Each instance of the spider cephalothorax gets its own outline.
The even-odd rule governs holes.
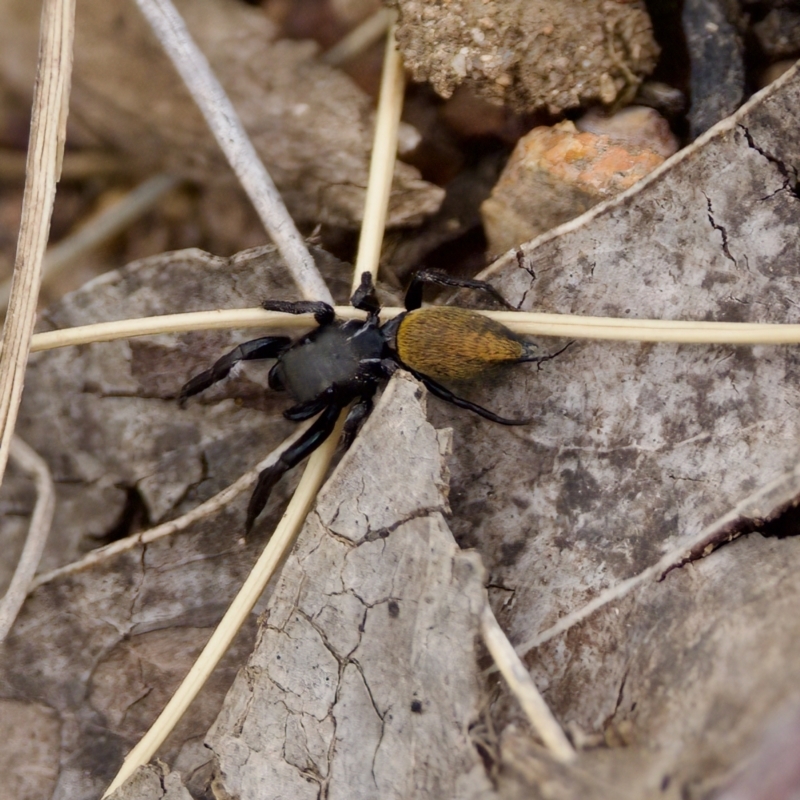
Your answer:
[[[263,509],[273,486],[285,472],[315,450],[331,433],[341,411],[353,402],[344,427],[344,440],[349,445],[361,423],[371,411],[373,397],[381,381],[391,375],[398,367],[408,370],[435,396],[503,425],[521,425],[529,421],[504,418],[453,393],[441,383],[474,381],[499,366],[522,362],[543,362],[558,354],[540,356],[533,353],[535,346],[500,324],[476,312],[454,307],[421,308],[423,283],[430,283],[483,290],[507,307],[511,307],[491,285],[481,281],[457,279],[442,273],[423,271],[416,274],[405,298],[406,311],[383,325],[379,318],[380,308],[369,273],[363,274],[361,285],[350,300],[353,306],[368,313],[364,321],[336,319],[333,307],[323,302],[265,300],[264,309],[295,314],[313,313],[318,328],[295,340],[285,337],[264,337],[243,343],[217,361],[211,368],[193,377],[181,388],[180,403],[222,379],[241,361],[276,359],[269,375],[269,388],[286,391],[296,402],[283,415],[296,422],[320,415],[304,434],[281,454],[277,462],[261,472],[248,508],[246,524],[247,532]]]

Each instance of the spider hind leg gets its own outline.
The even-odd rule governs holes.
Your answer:
[[[409,370],[432,394],[458,407],[471,411],[488,420],[508,426],[516,426],[525,425],[531,422],[531,418],[519,419],[513,419],[502,417],[483,407],[458,396],[442,385],[425,375],[413,370]],[[406,365],[404,369],[410,369]]]
[[[553,359],[561,354],[575,342],[571,341],[555,352],[545,355],[538,355],[534,353],[535,344],[531,342],[524,342],[525,353],[516,363],[536,363],[539,370],[542,363]]]

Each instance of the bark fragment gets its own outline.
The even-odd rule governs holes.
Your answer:
[[[483,594],[481,564],[474,554],[459,552],[441,516],[447,508],[446,457],[450,437],[426,423],[419,384],[399,375],[390,384],[367,425],[330,480],[286,564],[268,606],[265,626],[253,656],[238,678],[207,741],[218,758],[225,791],[243,797],[409,798],[462,796],[466,788],[461,776],[473,769],[482,772],[479,756],[469,739],[469,725],[477,719],[481,693],[476,671],[475,640]],[[397,475],[409,475],[409,484],[398,483]]]

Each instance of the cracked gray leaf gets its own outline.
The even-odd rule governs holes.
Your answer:
[[[114,800],[191,800],[192,796],[183,785],[180,774],[169,770],[167,766],[161,762],[156,762],[139,768],[129,781],[110,796]]]
[[[490,571],[491,594],[500,623],[520,645],[605,589],[641,571],[686,537],[711,524],[758,489],[791,474],[800,457],[800,377],[797,347],[647,344],[580,341],[540,370],[517,368],[501,390],[477,392],[476,401],[534,415],[529,428],[478,430],[484,422],[447,414],[454,429],[452,524],[458,542],[479,549]],[[612,745],[583,756],[582,764],[613,783],[607,796],[701,797],[735,770],[772,714],[796,693],[797,616],[781,612],[795,601],[800,552],[795,539],[773,540],[753,534],[599,612],[584,623],[528,655],[534,677],[560,719]],[[800,248],[797,235],[800,206],[798,194],[800,81],[795,70],[625,195],[596,209],[581,220],[523,247],[524,269],[510,253],[488,272],[510,301],[537,311],[636,318],[800,322]],[[795,492],[720,532],[721,538],[757,527],[798,502]],[[499,728],[521,718],[515,701],[507,699],[496,708]],[[441,420],[440,408],[431,406],[434,423]]]
[[[269,797],[386,798],[459,797],[465,793],[462,776],[481,764],[467,731],[477,719],[482,693],[477,676],[475,640],[483,594],[483,570],[476,555],[459,551],[441,515],[447,508],[446,454],[449,450],[449,433],[436,431],[425,419],[421,386],[400,373],[389,384],[370,420],[327,484],[286,563],[269,602],[261,636],[253,656],[236,681],[206,743],[218,757],[221,783],[227,793],[243,798]],[[379,488],[358,496],[359,504],[352,503],[352,487],[373,483]],[[365,519],[374,524],[375,539],[364,539]],[[408,485],[397,477],[416,473]]]
[[[229,546],[220,554],[218,530],[200,525],[168,542],[161,542],[70,578],[64,578],[40,588],[27,601],[4,647],[0,664],[0,694],[4,699],[0,727],[9,753],[15,753],[19,760],[8,765],[12,786],[24,781],[31,789],[15,797],[97,799],[113,777],[124,755],[145,732],[193,663],[253,560],[253,550]],[[198,748],[199,738],[212,721],[238,667],[251,649],[255,624],[250,620],[198,699],[161,751],[164,757],[188,773],[202,768],[209,757]],[[35,748],[29,736],[39,736]]]
[[[149,727],[191,665],[254,562],[265,532],[275,525],[292,480],[278,487],[263,524],[245,548],[240,543],[247,493],[230,507],[178,534],[39,588],[26,602],[0,657],[0,729],[5,741],[7,776],[14,797],[97,799],[113,777],[124,755]],[[95,539],[187,511],[237,479],[280,443],[291,427],[279,415],[286,401],[267,395],[254,370],[229,382],[224,391],[180,410],[173,399],[181,383],[202,364],[249,335],[238,332],[159,337],[40,353],[30,360],[18,431],[49,462],[56,488],[56,521],[42,565],[48,570],[80,557]],[[195,250],[152,258],[106,276],[67,297],[45,314],[45,327],[62,327],[96,321],[235,305],[250,307],[265,295],[291,297],[295,291],[274,248],[266,246],[225,260]],[[201,741],[252,644],[255,614],[192,709],[159,754],[175,768],[200,782],[208,757]],[[11,473],[2,494],[15,499],[15,512],[0,517],[0,542],[9,556],[19,551],[23,530],[16,515],[30,513],[33,495],[21,489],[27,479]],[[321,268],[346,296],[350,277],[335,273],[340,264],[322,260]]]

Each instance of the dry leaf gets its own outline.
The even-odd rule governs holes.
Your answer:
[[[479,393],[475,399],[505,413],[529,411],[536,419],[530,427],[509,429],[446,413],[455,430],[451,525],[461,545],[478,547],[487,564],[498,620],[520,645],[606,588],[634,575],[760,488],[794,470],[800,451],[799,362],[794,348],[579,342],[540,371],[517,369],[503,388]],[[737,766],[772,713],[797,692],[795,595],[800,543],[754,535],[722,548],[706,560],[671,573],[663,583],[649,585],[529,655],[534,677],[561,720],[626,748],[597,751],[583,758],[600,775],[611,775],[617,793],[625,788],[637,797],[699,796]],[[797,323],[800,252],[797,241],[800,83],[795,70],[689,149],[680,153],[634,190],[523,249],[526,269],[509,255],[491,269],[497,286],[525,309],[626,317]],[[798,500],[796,491],[739,524],[747,531]],[[512,699],[495,721],[500,727],[520,716]],[[441,425],[440,407],[432,406],[432,420]]]
[[[233,102],[255,146],[270,171],[296,221],[354,227],[362,218],[372,133],[371,102],[346,75],[317,61],[314,43],[276,39],[277,29],[262,13],[236,0],[194,0],[178,4],[189,28]],[[74,70],[69,122],[80,131],[80,137],[120,150],[142,171],[173,171],[204,183],[232,183],[233,177],[200,114],[134,2],[81,2],[77,14]],[[39,15],[38,4],[5,0],[0,6],[0,80],[25,98],[33,87]],[[413,167],[398,163],[389,212],[389,225],[411,225],[437,211],[444,191],[424,181]]]
[[[259,643],[247,666],[242,670],[207,741],[220,762],[219,784],[229,796],[271,798],[459,797],[488,781],[468,731],[478,720],[482,696],[475,655],[478,618],[484,599],[483,570],[477,554],[460,552],[445,523],[449,432],[437,432],[425,419],[420,384],[400,374],[390,384],[369,421],[323,491],[270,598]]]

